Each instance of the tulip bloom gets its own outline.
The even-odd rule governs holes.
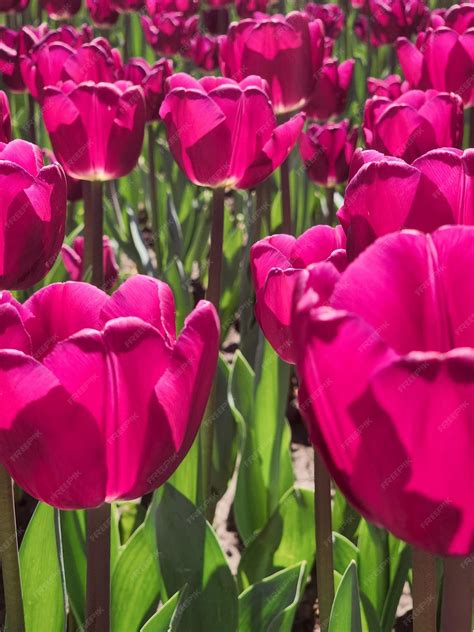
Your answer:
[[[113,7],[110,0],[86,0],[86,6],[89,12],[91,18],[95,25],[101,28],[110,28],[115,25],[119,18],[119,14]]]
[[[250,75],[258,75],[267,81],[270,89],[271,98],[275,111],[281,114],[302,108],[310,98],[315,81],[315,77],[323,62],[324,50],[324,28],[319,20],[311,21],[304,13],[292,12],[286,16],[278,15],[266,16],[259,19],[247,19],[240,22],[231,24],[227,35],[221,39],[220,60],[222,74],[239,81]]]
[[[218,39],[214,36],[197,34],[195,38],[193,38],[191,48],[191,58],[197,67],[204,69],[202,70],[211,71],[217,69],[219,64],[218,48],[219,50]]]
[[[120,13],[131,13],[142,10],[145,4],[143,0],[111,0],[111,4],[112,8]]]
[[[382,79],[374,77],[368,77],[367,84],[368,94],[371,96],[385,97],[393,101],[402,95],[408,89],[408,85],[406,81],[402,82],[402,79],[399,75],[393,74]]]
[[[205,77],[199,81],[183,73],[178,73],[169,79],[169,91],[159,112],[165,123],[170,149],[175,159],[190,180],[196,184],[213,187],[252,188],[267,178],[288,156],[298,138],[304,123],[304,115],[297,115],[284,124],[278,126],[266,88],[265,82],[259,77],[249,77],[240,83],[225,78]]]
[[[265,336],[280,357],[288,363],[295,363],[295,353],[291,330],[292,301],[294,289],[299,279],[307,279],[312,265],[321,262],[326,262],[336,275],[338,270],[342,271],[347,265],[345,250],[346,238],[343,229],[339,226],[335,228],[324,225],[318,225],[309,229],[298,238],[285,234],[278,234],[267,237],[254,244],[251,249],[250,258],[253,283],[256,295],[255,316]]]
[[[166,79],[172,75],[173,67],[172,60],[162,59],[158,61],[152,66],[145,60],[141,58],[131,58],[124,67],[125,79],[136,85],[140,85],[144,92],[146,108],[146,120],[149,122],[160,120],[159,111],[165,95],[166,89]]]
[[[269,0],[236,0],[235,4],[236,6],[237,13],[240,18],[252,18],[257,13],[266,13]]]
[[[5,85],[13,92],[23,92],[27,89],[21,76],[20,63],[20,57],[28,52],[47,32],[47,25],[43,24],[36,28],[29,26],[22,27],[18,32],[0,25],[0,72]]]
[[[40,0],[42,9],[47,12],[49,17],[55,20],[69,19],[79,12],[81,5],[81,0]]]
[[[177,12],[189,16],[198,13],[199,9],[199,0],[146,0],[145,4],[148,14],[152,17],[160,14]]]
[[[138,160],[143,142],[145,121],[145,102],[142,89],[128,82],[102,83],[83,82],[77,85],[70,80],[56,86],[49,86],[44,90],[43,111],[44,122],[52,143],[54,153],[64,167],[66,173],[72,177],[84,180],[97,180],[104,181],[119,178],[128,174],[135,166]]]
[[[336,59],[328,59],[324,64],[318,73],[314,87],[310,98],[304,109],[309,118],[321,120],[326,120],[332,116],[338,116],[345,110],[347,101],[348,93],[352,82],[355,60],[351,59],[344,61],[340,65]]]
[[[441,147],[462,147],[463,133],[463,107],[461,98],[453,93],[440,93],[434,90],[410,90],[393,101],[383,97],[375,97],[366,101],[364,116],[363,131],[367,147],[411,162],[429,150]]]
[[[191,50],[191,41],[198,31],[198,16],[187,17],[185,14],[176,12],[162,14],[156,14],[151,19],[146,16],[141,16],[141,21],[146,40],[154,50],[160,54],[167,55],[173,55],[178,53],[184,56]]]
[[[339,123],[323,125],[312,124],[305,133],[301,134],[300,145],[300,154],[305,166],[307,174],[313,182],[328,187],[333,187],[346,181],[349,174],[349,166],[356,147],[358,135],[358,127],[350,128],[349,121],[345,119]]]
[[[6,94],[4,91],[0,91],[0,144],[9,143],[11,140],[11,124],[10,109],[8,99]]]
[[[338,38],[344,28],[345,18],[343,10],[336,4],[317,4],[313,2],[308,2],[304,7],[304,12],[312,19],[319,19],[323,23],[325,35],[334,40]]]
[[[5,13],[13,14],[15,13],[24,11],[29,4],[29,0],[0,0],[0,12]]]
[[[474,27],[474,5],[467,2],[462,4],[457,4],[451,7],[444,12],[443,18],[445,26],[446,26],[456,31],[461,34]]]
[[[292,324],[297,370],[300,380],[299,405],[307,424],[311,441],[322,457],[336,483],[352,505],[368,520],[384,527],[403,540],[438,555],[470,555],[474,549],[474,510],[472,499],[472,411],[474,404],[474,330],[472,326],[474,307],[474,287],[468,271],[474,267],[474,227],[457,226],[443,228],[430,235],[409,231],[389,235],[379,240],[338,277],[316,267],[319,277],[309,289],[296,288]],[[330,306],[321,306],[321,291]],[[330,284],[333,288],[328,302],[327,295]]]
[[[84,237],[78,237],[73,240],[72,246],[63,245],[61,253],[64,265],[72,281],[83,281]],[[103,258],[104,280],[104,290],[109,290],[114,286],[118,279],[119,271],[114,251],[107,236],[103,236]]]
[[[219,324],[214,306],[202,300],[187,319],[180,335],[176,338],[174,301],[170,288],[158,280],[138,275],[129,279],[111,296],[89,284],[72,282],[51,285],[34,294],[23,306],[7,305],[8,312],[0,316],[11,325],[11,342],[3,341],[0,357],[0,389],[2,393],[0,432],[0,459],[17,483],[35,498],[61,509],[89,508],[119,499],[133,499],[148,493],[165,482],[186,455],[196,435],[205,409],[217,363],[219,340]]]
[[[357,35],[364,40],[368,39],[372,45],[379,46],[393,43],[401,36],[409,37],[425,28],[429,20],[429,10],[423,0],[368,0],[357,19],[354,28]]]
[[[43,167],[43,154],[38,147],[22,140],[15,140],[9,143],[0,143],[0,173],[2,196],[1,200],[3,221],[0,236],[0,289],[23,289],[31,287],[45,276],[52,266],[60,250],[64,236],[66,213],[66,196],[67,192],[65,175],[58,163]]]
[[[446,224],[463,224],[474,225],[474,150],[439,149],[431,151],[417,159],[410,165],[399,159],[385,156],[374,151],[362,152],[354,157],[360,167],[347,186],[343,205],[337,214],[348,236],[347,251],[350,258],[354,258],[380,236],[409,227],[429,233]]]
[[[466,108],[474,105],[474,84],[472,77],[474,62],[474,29],[469,29],[462,33],[445,27],[434,29],[429,28],[426,32],[419,35],[415,45],[405,38],[400,38],[397,42],[397,54],[402,69],[411,87],[422,89],[433,88],[440,91],[455,92],[461,97]]]

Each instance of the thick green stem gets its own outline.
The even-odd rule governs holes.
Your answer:
[[[442,606],[441,627],[441,632],[471,632],[471,623],[473,599],[472,568],[472,560],[468,558],[453,557],[444,559],[444,573]]]
[[[436,632],[437,596],[437,584],[436,561],[434,556],[417,548],[413,548],[413,583],[412,587],[413,599],[413,632]]]
[[[91,269],[91,283],[99,287],[103,287],[104,283],[103,256],[103,202],[102,195],[103,183],[99,181],[83,181],[84,203],[84,260],[83,265],[84,275]]]
[[[323,461],[315,451],[314,458],[315,502],[316,555],[316,575],[318,592],[320,627],[321,632],[327,632],[329,625],[330,615],[334,597],[334,578],[332,536],[331,493],[330,476]]]
[[[110,526],[111,520],[110,505],[104,504],[97,508],[87,510],[86,526],[87,530],[87,582],[86,605],[86,627],[89,632],[109,632],[110,628]]]
[[[13,490],[13,485],[10,476],[4,467],[0,464],[0,554],[8,628],[8,632],[24,632],[25,628],[18,552],[18,548]]]
[[[292,225],[291,200],[289,174],[289,156],[282,164],[280,168],[280,180],[281,196],[282,218],[282,233],[292,234]]]
[[[221,278],[223,250],[224,208],[225,190],[222,188],[214,189],[213,196],[211,227],[211,237],[208,270],[208,286],[206,292],[206,297],[215,307],[219,311],[221,288]],[[201,430],[202,477],[203,501],[206,508],[207,519],[212,520],[215,504],[212,500],[211,480],[212,472],[212,461],[214,434],[214,426],[216,410],[216,384],[214,383],[207,407],[205,417]]]
[[[151,218],[153,233],[154,248],[155,250],[158,271],[161,271],[162,266],[162,262],[160,227],[160,221],[157,194],[157,184],[156,167],[154,154],[155,144],[155,133],[153,123],[149,123],[147,128],[148,130],[148,156],[149,178],[150,196]]]

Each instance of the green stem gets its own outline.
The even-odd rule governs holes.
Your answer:
[[[206,299],[210,301],[219,313],[219,308],[221,289],[221,278],[223,250],[224,208],[225,190],[221,188],[216,188],[213,193],[211,228],[211,236],[208,271],[208,286],[206,292]],[[211,499],[212,458],[214,435],[214,421],[216,410],[216,386],[215,382],[210,396],[201,430],[201,445],[202,463],[203,501],[206,507],[206,516],[211,522],[215,507],[215,503]]]
[[[99,507],[87,510],[86,524],[87,534],[86,548],[87,552],[87,581],[86,604],[86,627],[89,632],[108,632],[110,628],[110,525],[111,521],[110,506],[105,503]]]
[[[451,557],[444,560],[444,573],[442,606],[441,627],[441,632],[471,632],[471,623],[473,599],[472,568],[472,560],[468,558]]]
[[[332,533],[331,498],[331,487],[329,474],[323,461],[315,451],[314,456],[315,502],[316,555],[316,573],[318,593],[320,626],[321,632],[327,632],[334,598],[334,579]]]
[[[103,287],[104,283],[103,258],[103,204],[102,193],[103,183],[99,181],[83,181],[84,203],[84,261],[83,265],[84,275],[88,270],[92,269],[91,283],[99,287]]]
[[[31,143],[37,144],[36,123],[36,112],[35,101],[32,96],[29,94],[25,96],[27,108],[27,120],[25,126],[25,132],[28,139]]]
[[[19,562],[14,500],[12,479],[4,467],[0,464],[0,554],[5,601],[8,628],[8,632],[24,632],[25,628]]]
[[[282,164],[280,168],[280,180],[281,196],[282,218],[282,233],[292,234],[291,198],[290,193],[289,170],[289,156]]]
[[[328,215],[328,222],[331,227],[334,223],[336,214],[336,208],[334,198],[334,187],[326,187],[326,199]]]
[[[436,632],[437,598],[437,584],[436,561],[434,556],[417,548],[413,548],[413,582],[412,586],[413,600],[413,632]]]
[[[132,31],[131,16],[128,12],[123,14],[124,28],[124,58],[126,62],[133,54]]]
[[[156,167],[154,154],[155,142],[155,131],[152,123],[149,123],[147,127],[148,131],[148,158],[149,176],[150,196],[151,216],[153,235],[154,247],[156,256],[158,273],[162,268],[162,260],[161,245],[160,241],[161,237],[160,232],[160,221],[157,194],[157,184]]]

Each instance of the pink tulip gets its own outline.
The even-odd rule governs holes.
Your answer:
[[[319,225],[311,228],[296,239],[292,236],[284,234],[276,234],[259,241],[251,247],[251,268],[256,297],[255,314],[264,335],[284,362],[295,363],[295,351],[290,327],[291,323],[292,299],[295,286],[299,279],[309,279],[309,270],[316,263],[325,262],[331,276],[331,268],[336,276],[338,270],[343,270],[347,263],[345,251],[346,239],[341,226],[335,228],[323,225]]]
[[[467,2],[466,3],[453,5],[453,6],[446,10],[443,17],[445,26],[446,26],[456,31],[461,34],[474,27],[474,4]]]
[[[131,58],[124,67],[125,79],[136,85],[140,85],[144,92],[146,107],[146,118],[147,122],[155,121],[159,120],[159,111],[165,95],[166,89],[166,79],[172,75],[173,67],[172,60],[162,59],[156,62],[152,66],[145,60],[141,58]]]
[[[13,14],[24,11],[29,4],[29,0],[0,0],[0,12],[5,13]]]
[[[354,29],[359,38],[365,40],[369,39],[372,45],[377,46],[394,43],[400,36],[409,37],[425,28],[429,20],[429,10],[423,0],[368,0],[356,21]]]
[[[304,123],[304,115],[296,115],[287,122],[278,126],[266,89],[266,83],[259,77],[249,77],[239,83],[230,79],[208,76],[199,81],[183,73],[179,73],[168,79],[169,91],[159,112],[165,123],[170,149],[175,159],[190,180],[196,184],[213,187],[252,188],[267,178],[288,156],[299,136]]]
[[[84,180],[111,180],[127,175],[135,166],[139,158],[143,142],[145,121],[145,102],[142,88],[124,80],[113,83],[101,83],[85,82],[77,84],[71,81],[67,81],[57,86],[49,86],[44,90],[43,107],[43,116],[45,125],[50,137],[54,153],[69,176]]]
[[[326,120],[332,116],[338,116],[345,110],[349,91],[352,82],[355,60],[351,59],[344,61],[340,65],[336,59],[328,59],[323,65],[317,75],[311,96],[304,109],[308,117],[319,120]]]
[[[6,94],[4,91],[0,91],[0,143],[4,144],[11,142],[11,126],[10,109],[8,99]]]
[[[151,18],[144,16],[140,17],[145,37],[147,41],[157,53],[164,55],[174,55],[179,53],[184,56],[191,51],[191,40],[196,34],[198,30],[198,16],[187,17],[185,14],[176,12],[171,13],[157,14]]]
[[[14,304],[7,304],[6,324],[13,323],[10,344],[3,344],[0,353],[0,389],[2,393],[0,432],[0,459],[17,483],[35,498],[61,509],[89,508],[118,499],[133,499],[152,491],[168,479],[187,453],[197,433],[210,391],[218,357],[219,327],[216,311],[210,303],[202,300],[187,319],[180,335],[176,340],[174,300],[170,288],[158,280],[138,275],[129,279],[111,296],[89,284],[72,282],[51,285],[39,291],[16,311]],[[20,342],[24,345],[20,351],[11,349]]]
[[[320,20],[310,21],[305,13],[293,12],[286,16],[278,15],[266,16],[259,19],[247,19],[240,22],[231,24],[227,36],[222,37],[220,52],[222,74],[239,81],[250,75],[259,75],[268,82],[273,105],[276,113],[286,113],[302,108],[310,98],[315,82],[315,77],[322,64],[324,52],[324,29]]]
[[[113,8],[110,0],[86,0],[86,6],[89,12],[91,18],[95,25],[101,28],[110,28],[115,25],[119,17],[119,13]]]
[[[64,265],[72,281],[83,281],[84,237],[76,237],[71,246],[63,245],[61,253]],[[103,243],[104,290],[109,290],[114,286],[117,281],[119,273],[119,269],[112,246],[108,237],[104,235]]]
[[[466,108],[474,104],[474,82],[472,78],[474,63],[474,28],[469,29],[462,33],[445,27],[434,29],[429,28],[426,32],[419,35],[415,45],[405,38],[400,38],[397,42],[397,52],[399,61],[403,71],[411,87],[422,89],[433,88],[440,91],[455,92],[461,97]]]
[[[295,291],[292,331],[296,353],[296,366],[300,380],[299,405],[307,424],[311,441],[322,457],[336,483],[352,505],[368,520],[384,527],[403,540],[439,555],[468,555],[474,551],[474,509],[472,501],[472,409],[474,405],[474,332],[471,321],[474,310],[474,287],[468,271],[474,267],[474,227],[444,227],[430,236],[411,230],[386,236],[369,248],[337,278],[316,266],[308,290],[300,284]],[[331,298],[326,297],[329,285],[333,286]],[[322,305],[320,291],[324,292],[326,306]]]
[[[240,18],[251,18],[255,16],[255,14],[262,13],[266,13],[269,2],[269,0],[236,0],[235,4],[236,6],[237,13]]]
[[[307,131],[301,135],[300,144],[300,154],[305,166],[307,174],[312,181],[324,186],[331,187],[347,181],[349,173],[349,166],[357,144],[358,132],[358,127],[351,128],[347,118],[339,123],[320,125],[312,124]]]
[[[211,71],[217,69],[219,65],[219,46],[217,37],[198,33],[192,40],[191,51],[191,58],[197,67],[207,71]]]
[[[308,2],[304,8],[305,13],[312,19],[320,19],[324,26],[325,35],[334,40],[338,38],[341,33],[345,23],[345,18],[343,10],[336,4],[317,4],[313,2]]]
[[[384,156],[374,151],[361,153],[369,154],[367,162],[356,153],[355,158],[360,168],[351,179],[346,189],[344,203],[337,215],[348,236],[347,250],[350,258],[354,258],[377,238],[388,233],[408,228],[431,232],[446,224],[463,224],[474,225],[474,150],[438,149],[429,152],[419,158],[411,165],[400,159]]]
[[[144,0],[110,0],[113,9],[120,13],[131,13],[141,11],[145,5]]]
[[[464,121],[462,99],[454,93],[441,93],[434,90],[410,90],[393,101],[384,97],[375,97],[366,101],[363,128],[365,140],[367,147],[411,162],[426,152],[439,147],[462,147]]]
[[[80,200],[83,196],[82,187],[82,183],[79,179],[72,178],[66,173],[67,193],[67,200],[74,202]],[[51,150],[47,148],[43,148],[42,152],[45,159],[47,160],[48,164],[53,164],[57,162],[56,158]]]
[[[408,84],[405,80],[402,83],[402,79],[399,75],[393,74],[382,79],[374,77],[368,77],[367,84],[368,94],[371,96],[385,97],[393,101],[399,97],[408,90]]]
[[[152,17],[156,15],[160,15],[166,13],[172,13],[177,12],[189,16],[198,13],[199,9],[199,0],[146,0],[145,4],[148,14]]]
[[[81,0],[40,0],[42,9],[46,11],[49,17],[55,20],[69,19],[79,12],[81,5]]]
[[[47,25],[43,24],[36,28],[29,26],[22,27],[18,32],[0,25],[0,72],[5,85],[13,92],[24,92],[26,88],[21,75],[20,64],[20,57],[28,52],[47,32]]]
[[[41,150],[36,146],[22,140],[15,140],[6,144],[0,142],[0,177],[2,194],[1,203],[3,221],[0,236],[0,289],[23,289],[31,287],[45,276],[53,265],[60,250],[64,236],[66,213],[66,181],[64,172],[58,164],[43,166],[43,158]]]

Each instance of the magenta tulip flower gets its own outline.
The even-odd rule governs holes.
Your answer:
[[[269,0],[236,0],[235,4],[236,6],[237,13],[240,18],[252,18],[258,13],[266,13],[269,2]]]
[[[29,4],[29,0],[0,0],[0,12],[5,13],[13,14],[24,11]]]
[[[463,106],[461,98],[453,93],[441,93],[434,90],[410,90],[393,101],[384,97],[375,97],[366,101],[364,116],[363,131],[367,147],[411,162],[431,149],[446,147],[462,148],[463,135]]]
[[[423,0],[367,0],[367,1],[355,23],[354,30],[359,37],[364,40],[369,39],[372,45],[379,46],[393,43],[401,36],[409,37],[422,30],[428,25],[430,11]]]
[[[299,285],[296,289],[292,325],[297,370],[300,380],[299,405],[307,424],[311,441],[322,457],[336,483],[352,505],[368,520],[384,527],[403,540],[438,555],[470,555],[474,550],[474,509],[472,501],[472,410],[474,406],[474,288],[469,270],[474,267],[474,227],[454,226],[442,228],[431,235],[410,231],[389,235],[378,240],[338,277],[316,265],[308,289]],[[327,294],[331,284],[334,288],[328,301]]]
[[[60,250],[64,237],[66,213],[66,196],[67,192],[65,175],[58,163],[43,167],[43,157],[40,148],[22,140],[15,140],[8,143],[0,143],[0,175],[2,195],[1,201],[2,215],[2,228],[0,232],[0,289],[25,289],[31,287],[46,275],[54,263]]]
[[[88,508],[119,499],[134,499],[151,491],[166,481],[186,455],[196,435],[205,409],[217,363],[219,343],[219,326],[216,311],[210,303],[201,301],[187,319],[178,339],[175,330],[175,306],[170,288],[158,280],[138,275],[129,279],[111,296],[89,284],[72,282],[51,285],[36,293],[17,311],[14,304],[7,305],[8,313],[0,317],[15,326],[10,345],[3,340],[0,355],[0,389],[2,393],[0,432],[0,460],[20,486],[35,498],[62,509]]]
[[[194,16],[189,17],[182,13],[176,12],[169,12],[171,13],[157,14],[150,18],[146,16],[141,16],[141,22],[145,37],[147,41],[158,54],[165,55],[174,55],[179,53],[184,56],[190,51],[192,38],[195,36],[198,30],[198,16]]]
[[[446,224],[463,224],[474,225],[474,150],[438,149],[421,156],[410,165],[400,159],[384,156],[374,151],[361,153],[370,155],[365,159],[357,154],[354,158],[360,167],[350,181],[345,192],[344,204],[337,214],[348,236],[347,251],[350,258],[354,258],[376,239],[388,233],[408,228],[431,232]]]
[[[256,298],[255,312],[257,320],[265,336],[280,357],[288,363],[295,363],[295,351],[291,331],[292,298],[295,286],[299,279],[308,279],[310,266],[323,261],[337,276],[337,270],[341,271],[348,265],[345,251],[346,239],[343,229],[339,226],[335,228],[324,225],[319,225],[309,229],[298,238],[285,234],[272,235],[257,242],[251,249],[251,269]]]
[[[10,91],[17,93],[24,92],[26,88],[21,75],[20,64],[20,57],[28,52],[47,32],[47,25],[43,24],[36,28],[29,26],[22,27],[18,32],[0,25],[0,71],[3,81]]]
[[[151,17],[158,15],[177,12],[189,16],[198,13],[199,9],[199,0],[146,0],[145,5],[148,13]]]
[[[422,89],[433,88],[440,91],[455,92],[461,97],[466,107],[474,105],[474,82],[472,78],[474,63],[474,28],[469,29],[462,33],[446,27],[434,29],[429,28],[426,32],[419,35],[415,44],[404,38],[400,38],[397,42],[397,52],[399,61],[406,78],[412,87]]]
[[[79,236],[75,238],[72,243],[72,247],[65,244],[62,248],[61,253],[64,265],[72,281],[83,281],[83,275],[84,243],[84,237]],[[107,236],[103,236],[103,248],[104,290],[109,290],[116,284],[119,274],[119,268],[116,259],[114,250]]]
[[[341,33],[345,23],[345,18],[343,10],[336,4],[317,4],[313,2],[308,2],[304,7],[305,13],[312,19],[319,19],[323,23],[325,35],[334,40],[338,38]]]
[[[239,83],[230,79],[208,76],[199,81],[183,73],[179,73],[168,79],[169,91],[159,112],[165,123],[170,149],[175,159],[190,180],[196,184],[212,187],[252,188],[267,178],[288,156],[299,136],[304,123],[304,116],[300,113],[278,127],[268,94],[266,84],[260,77],[249,77]]]
[[[79,12],[81,5],[81,0],[41,0],[41,7],[47,12],[49,17],[55,20],[69,19]]]
[[[133,13],[142,10],[145,5],[144,0],[110,0],[112,8],[120,13]]]
[[[323,65],[317,75],[313,90],[310,98],[304,109],[308,117],[319,120],[324,121],[328,119],[332,116],[338,116],[343,113],[346,107],[349,90],[352,82],[355,60],[351,59],[344,61],[340,65],[336,59],[328,59]]]
[[[119,14],[112,6],[110,0],[86,0],[86,6],[89,12],[91,18],[95,25],[101,28],[110,28],[115,25],[119,18]]]
[[[460,4],[456,4],[452,6],[444,12],[443,19],[445,25],[461,34],[474,27],[474,6],[471,2],[467,2]]]
[[[140,85],[144,92],[146,108],[146,120],[149,122],[160,120],[159,111],[165,95],[167,78],[171,76],[173,71],[173,64],[171,60],[166,59],[162,59],[156,62],[152,66],[145,60],[141,58],[131,58],[124,67],[125,79],[136,85]]]
[[[49,86],[44,90],[43,105],[43,116],[45,125],[50,137],[54,153],[69,176],[83,180],[111,180],[127,175],[135,166],[138,160],[143,142],[146,116],[143,89],[126,81],[118,81],[114,83],[101,83],[85,82],[77,84],[71,81],[67,81],[57,86]]]
[[[371,96],[385,97],[393,101],[399,97],[408,90],[408,83],[402,79],[399,75],[393,74],[382,79],[374,77],[368,77],[367,84],[368,94]]]
[[[268,82],[272,101],[275,111],[280,114],[290,112],[301,108],[309,101],[314,85],[316,76],[322,64],[324,52],[324,27],[319,20],[310,21],[306,14],[298,12],[292,12],[286,16],[278,15],[266,16],[259,19],[247,19],[240,22],[231,24],[227,36],[222,37],[220,52],[222,74],[239,81],[250,75],[259,75]]]
[[[339,123],[320,125],[313,124],[308,128],[307,132],[302,134],[300,140],[300,154],[305,166],[307,174],[312,181],[323,186],[330,187],[346,182],[349,174],[349,166],[356,148],[358,133],[358,127],[350,128],[349,122],[346,118]]]
[[[4,144],[11,142],[11,124],[10,109],[8,99],[6,94],[4,91],[0,91],[0,143]]]
[[[218,39],[216,36],[208,35],[203,35],[198,33],[192,41],[191,48],[191,52],[190,56],[194,63],[197,67],[207,71],[211,71],[217,69],[219,65],[219,48]]]

